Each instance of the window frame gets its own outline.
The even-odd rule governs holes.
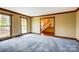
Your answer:
[[[28,33],[28,18],[24,17],[20,17],[20,29],[21,35],[23,35]],[[26,22],[27,26],[26,30],[27,28],[27,32],[26,33],[22,33],[22,29],[21,20],[22,18],[26,19],[27,24]]]
[[[6,15],[10,17],[9,22],[10,20],[10,36],[1,37],[0,40],[0,41],[8,39],[12,37],[12,15],[4,13],[2,13],[0,12],[1,15]]]

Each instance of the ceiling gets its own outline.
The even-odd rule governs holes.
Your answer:
[[[49,14],[58,13],[63,12],[76,10],[78,8],[76,7],[3,7],[6,9],[20,13],[25,15],[32,16],[36,16]]]

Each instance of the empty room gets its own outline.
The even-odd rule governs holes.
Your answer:
[[[77,7],[1,7],[0,10],[0,52],[79,52],[79,8]]]

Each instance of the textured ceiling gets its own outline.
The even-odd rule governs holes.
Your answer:
[[[78,8],[74,7],[3,7],[6,9],[20,13],[25,15],[32,16],[36,16],[49,14],[58,13],[63,12],[76,10]]]

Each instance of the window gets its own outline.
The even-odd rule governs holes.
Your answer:
[[[9,36],[10,38],[10,29],[11,25],[10,21],[11,19],[9,15],[0,14],[0,38],[7,37]]]
[[[21,33],[23,34],[27,33],[27,19],[25,18],[21,18]]]

